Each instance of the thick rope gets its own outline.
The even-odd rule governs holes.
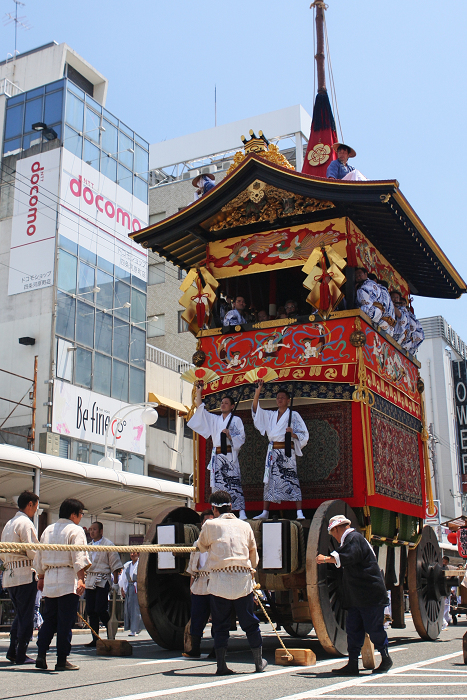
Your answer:
[[[288,650],[285,646],[283,642],[267,612],[263,605],[261,600],[256,590],[261,588],[260,584],[255,583],[253,578],[254,593],[257,600],[265,616],[271,625],[271,626],[279,641],[285,652],[286,657],[288,661],[293,661],[293,656]]]
[[[136,552],[161,553],[170,552],[176,554],[189,553],[198,551],[196,547],[171,545],[172,546],[154,545],[133,545],[129,546],[91,545],[67,544],[25,543],[19,542],[0,542],[0,553],[5,552],[14,553],[34,550],[41,551],[70,551],[103,552]]]

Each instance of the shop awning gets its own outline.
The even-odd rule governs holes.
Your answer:
[[[180,402],[174,400],[166,397],[149,392],[148,397],[148,401],[156,403],[173,409],[184,415],[188,413],[189,408]]]

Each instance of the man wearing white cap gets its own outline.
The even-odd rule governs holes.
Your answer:
[[[384,625],[384,609],[388,602],[387,590],[373,550],[367,540],[351,526],[351,521],[343,515],[336,515],[329,520],[328,533],[338,542],[339,546],[329,555],[319,554],[316,558],[317,564],[333,564],[338,568],[342,568],[342,586],[343,606],[347,611],[346,627],[349,658],[347,665],[339,669],[332,669],[333,673],[346,676],[355,676],[359,675],[358,660],[367,632],[382,658],[380,665],[372,673],[385,673],[391,668],[393,663],[388,653],[388,640]]]

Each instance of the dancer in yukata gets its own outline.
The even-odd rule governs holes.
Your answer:
[[[292,411],[291,426],[289,427],[289,408],[290,396],[286,390],[277,391],[276,400],[278,410],[274,411],[262,409],[259,404],[259,399],[264,381],[259,378],[253,401],[252,412],[255,426],[262,435],[267,434],[269,441],[268,451],[266,457],[264,480],[263,512],[253,519],[267,519],[269,515],[269,506],[271,502],[278,503],[285,501],[295,501],[297,509],[297,519],[305,519],[302,510],[302,496],[297,471],[296,456],[302,456],[302,448],[306,446],[309,438],[309,433],[303,420],[297,412]],[[290,458],[285,455],[285,436],[287,432],[292,433],[292,452]]]
[[[245,441],[245,435],[243,423],[238,416],[231,416],[235,405],[232,397],[227,395],[222,398],[220,406],[221,415],[216,415],[207,411],[202,400],[202,391],[203,385],[201,381],[197,387],[195,401],[197,410],[187,424],[191,429],[206,438],[212,437],[213,447],[212,454],[208,469],[210,473],[210,485],[212,492],[219,491],[226,491],[231,495],[232,511],[239,511],[239,518],[246,521],[245,502],[241,481],[240,466],[238,460],[238,454]],[[222,453],[221,433],[226,435],[227,441],[226,454]]]
[[[137,591],[137,577],[139,558],[139,552],[132,552],[130,555],[130,561],[126,563],[119,577],[119,583],[124,601],[124,630],[130,629],[129,636],[137,636],[140,632],[143,626],[139,605]]]

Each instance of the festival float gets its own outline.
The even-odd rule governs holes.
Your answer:
[[[215,411],[226,392],[233,397],[245,427],[246,443],[238,455],[247,516],[254,530],[260,556],[256,577],[267,597],[271,616],[291,635],[302,637],[314,630],[323,648],[331,654],[346,654],[345,611],[341,606],[338,571],[333,565],[315,563],[316,555],[334,550],[326,527],[331,516],[343,513],[374,547],[392,597],[393,628],[404,628],[404,591],[408,591],[413,622],[421,639],[436,640],[442,627],[444,598],[451,585],[442,572],[440,547],[432,527],[423,525],[427,504],[433,504],[430,476],[420,363],[355,305],[355,270],[363,266],[408,300],[411,294],[456,300],[467,287],[400,190],[397,180],[326,180],[326,169],[335,156],[332,145],[337,139],[324,73],[324,2],[315,2],[318,88],[303,172],[297,172],[265,135],[249,133],[225,178],[205,195],[176,214],[131,235],[134,240],[186,271],[180,302],[185,309],[183,315],[198,343],[188,381],[202,381],[205,408]],[[263,378],[262,406],[272,409],[278,389],[287,389],[311,436],[297,464],[305,519],[297,521],[294,503],[272,504],[268,520],[252,520],[262,510],[264,461],[269,441],[253,427],[251,406],[256,380]],[[190,577],[184,573],[188,559],[166,555],[141,555],[137,590],[144,623],[155,641],[165,648],[183,649],[184,630],[190,616]],[[210,441],[194,434],[194,508],[180,508],[150,526],[147,542],[192,543],[198,535],[199,513],[208,507],[210,487],[206,469],[213,449]],[[292,297],[300,302],[300,314],[226,327],[220,324],[218,309],[221,295],[242,295],[275,316],[276,308]]]

